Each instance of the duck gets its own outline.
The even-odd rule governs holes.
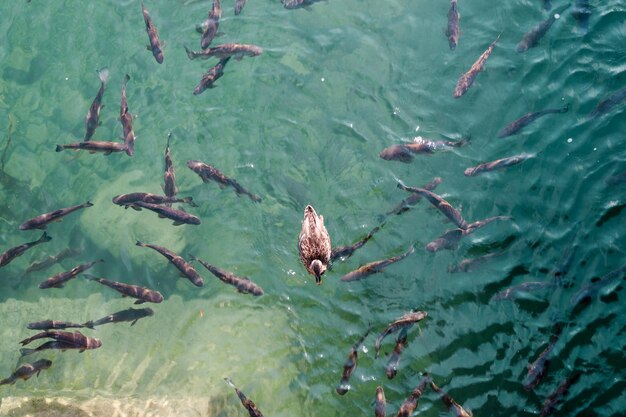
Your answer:
[[[321,285],[322,281],[322,276],[327,269],[331,259],[331,240],[327,230],[324,224],[324,219],[322,215],[318,215],[315,210],[311,205],[307,205],[304,210],[304,218],[302,224],[302,228],[299,236],[298,245],[299,255],[302,262],[309,274],[314,275],[317,285]]]

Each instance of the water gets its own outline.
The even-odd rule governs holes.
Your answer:
[[[104,277],[159,289],[167,299],[153,308],[156,314],[134,324],[109,324],[84,333],[104,341],[98,351],[40,353],[54,364],[37,378],[1,387],[2,415],[138,415],[221,416],[246,414],[223,377],[230,377],[267,416],[308,416],[371,415],[376,385],[384,385],[389,415],[393,415],[426,371],[461,404],[476,415],[537,415],[545,398],[575,369],[584,373],[559,408],[560,415],[621,415],[624,407],[622,278],[608,293],[571,313],[570,297],[583,286],[624,264],[624,213],[625,185],[605,182],[626,169],[624,103],[596,120],[586,120],[599,101],[626,85],[626,9],[619,1],[593,2],[587,34],[580,31],[569,11],[563,13],[537,47],[519,55],[514,49],[524,33],[549,16],[540,2],[459,2],[461,32],[458,49],[450,52],[444,32],[449,3],[356,0],[319,2],[307,10],[286,10],[277,2],[248,1],[241,16],[234,16],[231,2],[224,2],[218,42],[254,43],[265,48],[262,56],[230,62],[216,87],[196,97],[190,93],[213,61],[188,61],[183,45],[199,50],[199,36],[193,28],[207,16],[210,1],[145,2],[165,44],[165,62],[159,66],[144,46],[148,42],[138,1],[1,2],[0,93],[1,149],[4,171],[0,188],[0,251],[40,237],[40,231],[18,231],[20,223],[41,213],[91,200],[95,205],[47,227],[53,240],[30,251],[0,270],[0,374],[7,377],[21,362],[18,341],[31,335],[26,323],[46,319],[84,322],[130,307],[131,302],[111,290],[79,277],[62,289],[39,290],[36,285],[45,278],[90,260],[105,259],[90,272]],[[334,245],[350,244],[367,234],[406,194],[396,188],[396,180],[419,187],[436,176],[444,179],[436,190],[471,221],[497,215],[513,216],[512,220],[493,223],[464,238],[456,250],[428,253],[423,247],[451,227],[440,213],[424,202],[400,216],[391,216],[374,238],[347,260],[337,262],[318,287],[299,262],[296,246],[304,206],[310,203],[324,216]],[[123,75],[130,74],[127,95],[137,137],[134,156],[54,153],[55,144],[78,141],[84,134],[84,116],[100,85],[95,69],[110,68],[96,140],[121,140],[118,106]],[[114,195],[137,191],[161,193],[164,149],[169,131],[180,196],[192,196],[200,207],[187,209],[202,219],[201,226],[175,226],[151,213],[125,210],[110,203]],[[411,308],[426,310],[430,317],[410,330],[397,377],[389,382],[383,372],[394,338],[384,341],[381,358],[374,359],[374,335],[367,337],[347,395],[340,397],[334,392],[350,349],[371,323],[375,334]],[[135,240],[162,245],[186,256],[191,254],[259,283],[266,292],[260,299],[236,293],[197,265],[207,284],[198,290],[155,252],[135,246]],[[470,136],[470,146],[416,158],[409,164],[379,159],[381,149],[419,135],[432,139],[458,140]],[[498,291],[524,282],[549,280],[564,251],[575,245],[575,257],[562,287],[538,292],[516,301],[490,301]],[[555,318],[566,323],[545,379],[531,394],[521,389],[527,366],[546,347]],[[211,163],[264,200],[259,204],[202,181],[184,165],[189,158]],[[417,253],[362,282],[341,283],[339,277],[363,264],[401,254],[413,243]],[[501,31],[503,35],[471,89],[459,100],[451,98],[457,80]],[[528,112],[568,104],[570,112],[542,117],[513,138],[495,139],[504,125]],[[506,170],[471,178],[463,176],[465,168],[523,152],[537,156]],[[30,263],[70,247],[81,252],[48,269],[21,276]],[[465,273],[449,274],[447,268],[463,259],[500,251],[505,252]],[[427,390],[419,405],[419,415],[448,415],[437,395]]]

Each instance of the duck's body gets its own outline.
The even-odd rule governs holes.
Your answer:
[[[322,215],[318,216],[314,209],[311,205],[307,205],[304,211],[304,217],[301,232],[299,236],[298,246],[300,258],[305,267],[310,274],[315,276],[316,282],[319,286],[321,283],[321,275],[323,275],[327,268],[331,258],[331,242],[330,237],[324,225],[324,220]]]

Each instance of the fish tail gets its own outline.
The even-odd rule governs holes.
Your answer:
[[[89,201],[88,201],[82,205],[85,207],[89,207],[94,206],[92,205],[94,204]]]
[[[46,242],[51,240],[52,238],[44,230],[44,232],[40,238],[37,242]]]
[[[233,388],[236,388],[234,384],[230,378],[226,377],[225,376],[224,380],[227,384]]]
[[[127,83],[130,79],[130,77],[127,73],[124,78],[124,82],[123,85],[125,89]]]
[[[195,53],[186,46],[184,46],[186,53],[189,59],[191,60],[195,59]]]
[[[85,279],[93,281],[97,281],[99,279],[95,276],[87,273],[84,273],[82,274]]]
[[[564,107],[560,109],[559,113],[565,113],[569,111],[571,103],[567,103]]]
[[[26,348],[22,348],[21,347],[20,352],[22,356],[26,356],[31,354],[35,352],[37,350],[35,349]]]
[[[94,322],[90,320],[90,321],[87,322],[83,324],[83,326],[90,329],[95,330]]]
[[[169,149],[170,144],[170,140],[172,136],[172,134],[173,133],[169,132],[167,138],[167,145],[166,145]]]
[[[97,72],[99,78],[103,84],[107,82],[109,75],[109,69],[106,67],[95,71]]]
[[[58,144],[57,143],[55,151],[58,152],[60,152],[64,150],[63,146]]]
[[[140,246],[145,247],[146,245],[146,244],[138,240],[136,242],[137,247],[138,246]]]
[[[190,195],[190,197],[187,197],[183,198],[183,202],[188,204],[193,207],[198,207],[198,206],[194,201],[193,203],[193,199]]]

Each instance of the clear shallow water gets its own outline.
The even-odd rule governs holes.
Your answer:
[[[165,45],[163,66],[156,63],[148,50],[139,1],[1,3],[0,91],[1,153],[8,142],[0,191],[0,250],[40,237],[40,231],[20,232],[17,226],[34,215],[90,200],[95,205],[47,228],[53,238],[0,270],[0,353],[3,377],[19,364],[18,341],[32,334],[24,325],[45,318],[85,322],[130,306],[112,291],[78,277],[61,290],[39,290],[36,285],[48,276],[95,259],[106,259],[91,271],[111,279],[155,287],[166,297],[153,316],[129,327],[127,323],[105,325],[90,333],[104,341],[96,351],[40,354],[54,363],[36,379],[1,388],[4,414],[15,397],[36,399],[58,397],[99,414],[84,404],[100,400],[142,410],[148,400],[189,405],[179,415],[245,415],[223,377],[230,376],[267,416],[333,416],[372,413],[375,386],[383,384],[392,416],[426,371],[460,403],[478,415],[535,415],[547,395],[574,369],[584,373],[560,408],[562,415],[619,415],[624,405],[622,287],[570,315],[570,297],[582,286],[624,264],[624,217],[616,208],[624,204],[625,184],[608,185],[605,180],[624,171],[624,103],[597,120],[586,120],[598,102],[626,84],[626,9],[618,2],[595,3],[586,36],[567,11],[535,48],[520,56],[514,48],[525,32],[549,16],[537,2],[459,4],[462,29],[458,48],[450,52],[444,32],[449,4],[354,1],[317,3],[309,10],[286,10],[277,2],[249,1],[239,17],[225,1],[217,43],[244,42],[264,46],[263,56],[229,63],[216,88],[194,97],[190,92],[213,61],[188,61],[182,45],[200,48],[194,26],[205,18],[211,2],[146,2]],[[396,178],[419,187],[438,175],[444,180],[437,190],[471,221],[497,215],[512,215],[513,221],[493,223],[463,239],[457,250],[429,253],[422,247],[451,227],[436,210],[423,202],[403,215],[389,217],[370,243],[327,273],[322,286],[316,287],[298,260],[296,245],[304,206],[310,203],[324,216],[334,245],[350,244],[371,230],[406,194],[396,188]],[[131,75],[127,93],[137,138],[134,156],[54,153],[55,144],[74,142],[84,135],[84,116],[100,85],[95,70],[106,66],[111,70],[96,140],[120,140],[119,95],[124,74]],[[341,398],[334,391],[350,348],[371,322],[374,333],[411,308],[427,310],[430,318],[411,330],[396,379],[388,381],[383,372],[387,357],[373,358],[374,334],[366,339],[349,393]],[[202,219],[201,226],[175,226],[151,213],[126,210],[109,203],[114,195],[136,191],[159,193],[163,178],[163,155],[168,131],[172,133],[172,155],[181,196],[191,195],[200,207],[188,210]],[[194,255],[260,283],[267,295],[257,298],[238,294],[198,267],[207,284],[196,289],[154,251],[135,246],[136,240],[163,245],[186,256]],[[546,280],[572,242],[578,247],[564,289],[534,294],[539,299],[497,303],[489,300],[498,291],[526,281]],[[433,139],[471,138],[471,146],[415,158],[410,165],[378,158],[383,148],[419,135]],[[213,164],[264,199],[261,205],[202,181],[184,165],[191,158]],[[544,381],[530,394],[521,389],[527,366],[545,348],[555,316],[566,324]],[[400,254],[412,243],[418,249],[409,258],[362,282],[342,283],[338,278],[362,264]],[[501,31],[502,36],[473,87],[458,101],[451,97],[457,80]],[[569,113],[542,117],[517,136],[496,139],[499,129],[524,113],[571,103]],[[516,167],[471,179],[462,175],[468,166],[526,152],[538,155]],[[82,253],[49,269],[21,277],[29,263],[68,247],[79,248]],[[505,253],[467,273],[449,274],[447,268],[463,259],[501,250]],[[420,415],[447,415],[434,393],[427,392],[420,403]],[[168,409],[155,407],[152,415],[168,415]],[[383,354],[391,352],[393,340],[385,341]],[[26,405],[12,415],[33,413]]]

